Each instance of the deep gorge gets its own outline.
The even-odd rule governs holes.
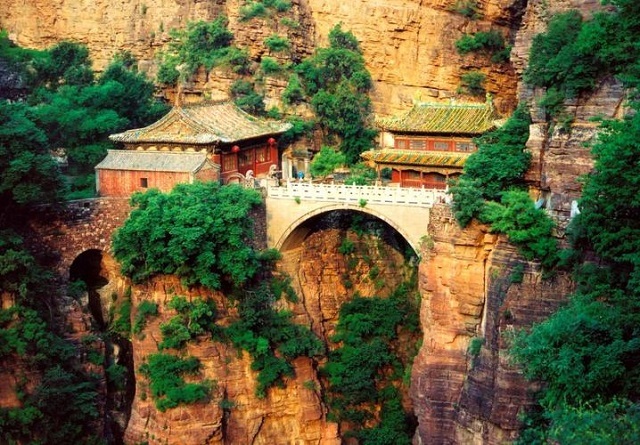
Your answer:
[[[398,392],[404,428],[402,441],[386,443],[499,444],[516,440],[523,426],[523,413],[537,407],[535,394],[543,385],[526,380],[508,352],[514,332],[549,318],[579,286],[567,269],[548,275],[537,261],[525,259],[507,238],[476,220],[462,230],[448,205],[434,206],[418,253],[413,251],[390,227],[348,212],[325,214],[308,222],[309,234],[297,245],[286,245],[274,275],[289,278],[299,300],[277,299],[274,308],[288,311],[295,323],[306,327],[322,341],[324,353],[292,359],[294,374],[267,390],[265,398],[256,395],[256,375],[249,353],[208,333],[192,334],[177,355],[197,358],[200,368],[183,376],[185,383],[205,384],[209,393],[195,402],[158,410],[148,376],[139,368],[160,350],[163,326],[179,313],[172,301],[178,295],[189,301],[212,300],[216,310],[215,323],[226,328],[238,317],[238,302],[223,291],[183,285],[178,277],[162,275],[137,285],[122,275],[102,231],[96,240],[68,239],[68,246],[90,246],[65,270],[55,270],[47,282],[59,290],[37,302],[62,337],[74,345],[77,365],[97,382],[86,401],[96,412],[89,428],[110,443],[254,444],[289,443],[358,443],[346,432],[372,428],[383,415],[382,403],[367,405],[367,420],[335,422],[327,396],[331,396],[327,363],[340,344],[330,340],[337,332],[341,307],[359,297],[388,299],[398,287],[409,281],[413,314],[419,322],[416,330],[397,327],[399,335],[389,343],[399,365],[384,364],[376,372],[378,389],[384,376]],[[532,118],[526,147],[532,162],[524,177],[530,197],[557,222],[553,233],[561,248],[570,244],[566,232],[584,188],[582,177],[593,170],[594,161],[589,147],[600,130],[593,117],[621,118],[628,112],[624,85],[613,75],[598,80],[593,90],[565,100],[562,116],[551,116],[544,104],[546,91],[522,82],[533,39],[555,14],[576,8],[587,18],[602,8],[596,0],[475,1],[479,18],[473,19],[456,10],[462,2],[442,1],[338,4],[337,2],[293,1],[289,19],[300,23],[286,32],[294,47],[290,55],[274,57],[282,62],[302,59],[324,44],[329,30],[339,21],[357,37],[373,84],[370,94],[375,115],[391,115],[410,106],[414,100],[443,101],[467,99],[461,89],[461,75],[478,69],[486,75],[485,86],[501,115],[508,116],[520,101],[528,104]],[[253,64],[272,55],[261,42],[282,25],[268,19],[244,22],[240,19],[241,2],[161,1],[108,3],[9,1],[0,13],[0,26],[23,47],[43,48],[67,38],[87,44],[96,68],[102,70],[117,51],[128,50],[139,60],[139,70],[154,75],[157,71],[156,53],[169,39],[169,30],[195,20],[209,20],[224,12],[237,44],[247,47]],[[0,408],[17,408],[42,378],[42,352],[37,359],[0,355],[0,394]],[[484,54],[460,55],[454,43],[462,35],[498,29],[512,47],[509,62],[495,64]],[[27,243],[47,265],[61,265],[69,252],[50,241],[67,229],[48,228],[44,212],[41,221],[21,227],[29,237]],[[225,97],[234,78],[227,71],[200,69],[183,87],[189,96]],[[288,82],[275,76],[262,85],[266,104],[277,104]],[[10,309],[18,299],[19,289],[0,288],[2,309]],[[9,329],[18,315],[12,313],[0,320]],[[160,94],[174,101],[176,90],[168,86]],[[298,104],[292,112],[307,115],[310,109]],[[87,286],[73,287],[79,279]],[[55,347],[43,342],[56,355]]]

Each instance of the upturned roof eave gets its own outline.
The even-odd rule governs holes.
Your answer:
[[[219,143],[226,144],[237,143],[245,141],[269,136],[282,134],[292,128],[292,124],[287,123],[278,128],[271,129],[249,135],[233,138],[225,137],[208,133],[202,133],[195,136],[187,137],[177,141],[175,137],[168,136],[164,137],[152,137],[138,136],[135,134],[148,130],[151,126],[138,129],[134,129],[123,132],[110,135],[108,137],[111,141],[115,142],[135,144],[136,143],[160,143],[175,144],[177,143],[201,145],[209,145]]]

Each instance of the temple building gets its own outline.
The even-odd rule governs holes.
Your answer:
[[[123,149],[109,151],[107,157],[96,166],[96,178],[98,194],[102,196],[127,196],[136,191],[142,191],[148,188],[157,188],[164,191],[169,190],[177,183],[199,180],[218,180],[223,183],[240,182],[250,178],[262,178],[282,168],[277,138],[289,128],[290,124],[283,122],[256,118],[246,113],[230,102],[205,102],[174,107],[167,115],[147,127],[130,130],[110,136],[111,141],[123,144]]]
[[[379,171],[385,168],[391,169],[391,182],[402,187],[421,187],[439,189],[446,189],[448,179],[461,174],[463,166],[468,156],[476,150],[472,139],[494,129],[498,118],[491,102],[484,103],[453,103],[449,104],[429,103],[416,103],[411,110],[401,116],[379,119],[375,122],[380,130],[379,141],[379,148],[362,153],[362,157]]]

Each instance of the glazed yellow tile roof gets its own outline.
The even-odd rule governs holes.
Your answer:
[[[436,134],[454,134],[479,135],[494,128],[498,117],[490,103],[443,104],[429,103],[418,103],[408,112],[404,116],[377,119],[376,124],[383,130],[393,132],[402,132]]]
[[[174,143],[195,144],[232,143],[263,136],[280,134],[290,128],[291,124],[279,121],[262,120],[252,116],[238,108],[235,104],[228,102],[206,103],[175,107],[166,115],[155,123],[143,128],[134,129],[108,136],[112,141],[128,143]]]
[[[370,150],[361,154],[362,158],[368,161],[372,161],[379,164],[394,164],[424,166],[433,166],[462,167],[468,157],[472,153],[445,152],[414,150],[382,149],[377,150]]]

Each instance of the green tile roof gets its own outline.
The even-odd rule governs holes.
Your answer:
[[[396,132],[438,134],[452,134],[479,135],[494,128],[498,118],[491,103],[455,103],[449,104],[427,103],[417,103],[404,116],[376,119],[376,125],[384,131]]]
[[[175,107],[166,115],[158,121],[146,127],[130,130],[109,136],[112,141],[128,143],[170,143],[193,144],[232,143],[254,138],[280,134],[290,128],[291,124],[279,121],[262,120],[252,116],[238,108],[235,104],[226,102],[205,103]]]
[[[362,158],[368,161],[372,161],[379,164],[390,164],[424,166],[449,167],[457,167],[461,168],[464,164],[470,153],[439,152],[431,151],[405,150],[393,149],[382,149],[378,150],[370,150],[361,154]]]
[[[196,173],[207,161],[207,156],[205,152],[195,152],[191,153],[179,152],[147,151],[127,150],[108,150],[108,155],[94,168],[106,170],[124,170],[147,171],[176,172],[181,172]]]

